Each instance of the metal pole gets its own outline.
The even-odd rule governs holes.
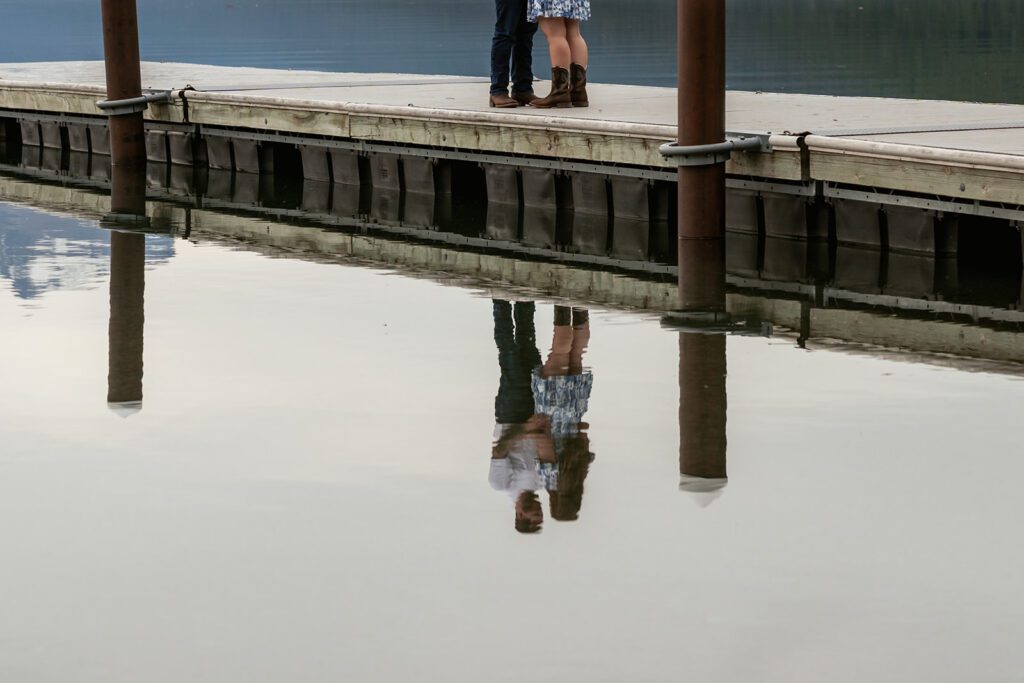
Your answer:
[[[678,145],[687,146],[721,143],[725,140],[725,42],[726,37],[725,0],[678,0]],[[681,166],[678,177],[678,234],[681,253],[684,243],[691,240],[720,239],[724,237],[725,211],[725,164],[720,163],[706,166]],[[681,258],[679,275],[682,280],[683,264]]]
[[[102,19],[108,100],[120,100],[140,97],[142,93],[136,0],[102,0]],[[145,215],[146,151],[143,113],[137,113],[109,116],[112,171],[112,184],[111,213],[140,216]]]
[[[678,254],[678,282],[679,310],[685,312],[710,313],[726,313],[726,280],[724,239],[720,238],[689,239],[680,239]]]

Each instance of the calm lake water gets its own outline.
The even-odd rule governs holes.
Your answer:
[[[0,412],[0,536],[0,675],[10,681],[537,681],[1020,681],[1024,555],[1018,542],[1024,438],[1015,428],[1024,386],[1013,366],[966,373],[934,359],[833,343],[800,350],[794,339],[684,334],[663,329],[656,316],[501,292],[439,276],[395,271],[203,237],[114,235],[88,220],[0,203]],[[528,368],[547,359],[554,343],[573,366],[562,403],[574,426],[556,446],[560,494],[552,488],[543,445],[506,440],[506,461],[492,450],[506,411],[532,399]],[[121,275],[111,290],[111,240],[144,265],[144,350],[131,344],[142,318],[117,312],[143,290]],[[108,408],[108,390],[133,369],[131,356],[144,352],[142,407]],[[518,534],[516,504],[522,490],[537,492],[526,512],[542,533]],[[680,471],[729,476],[696,488]],[[680,413],[681,393],[706,397]]]
[[[730,89],[1024,103],[1024,37],[1018,0],[728,0]],[[376,71],[486,75],[494,5],[488,0],[241,0],[210,2],[197,0],[138,0],[143,58],[151,60],[340,71]],[[592,46],[591,77],[598,81],[672,86],[675,81],[675,4],[673,0],[593,0],[594,19],[585,29]],[[0,6],[7,30],[0,46],[0,61],[37,61],[102,58],[98,0],[4,0]],[[545,71],[546,51],[543,37],[538,37],[535,51],[539,74]]]
[[[0,681],[18,683],[427,681],[640,682],[698,681],[1006,683],[1024,680],[1024,551],[1017,540],[1024,511],[1024,433],[1016,427],[1024,392],[1024,367],[819,339],[800,345],[795,332],[777,328],[772,336],[710,335],[666,329],[658,314],[557,298],[430,271],[306,253],[298,236],[289,250],[190,228],[170,208],[172,234],[115,234],[76,208],[44,202],[40,193],[24,182],[17,190],[44,209],[0,201]],[[836,1],[730,0],[730,88],[1024,102],[1018,2],[973,0]],[[328,70],[485,74],[492,8],[487,1],[139,0],[145,59]],[[674,82],[674,17],[672,0],[594,1],[596,19],[589,27],[596,80],[665,85]],[[101,58],[97,1],[5,0],[0,62]],[[1019,263],[995,300],[979,302],[1015,310],[1021,298]],[[253,216],[217,213],[224,235]],[[967,305],[978,299],[970,272],[960,274]]]

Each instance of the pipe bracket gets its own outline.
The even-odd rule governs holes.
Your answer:
[[[139,97],[117,100],[101,100],[96,103],[99,109],[110,116],[116,116],[133,114],[145,111],[151,103],[159,102],[168,103],[173,100],[171,91],[157,91],[147,93]]]
[[[706,166],[719,164],[727,162],[735,151],[768,153],[772,151],[768,134],[760,135],[742,134],[744,135],[728,136],[724,142],[710,144],[683,146],[675,142],[666,143],[659,148],[660,154],[681,167]]]

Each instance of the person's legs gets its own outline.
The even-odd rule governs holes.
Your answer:
[[[494,337],[497,348],[500,371],[499,387],[495,400],[495,419],[498,424],[523,424],[533,413],[534,405],[531,383],[532,371],[540,362],[540,356],[535,343],[533,323],[534,303],[517,303],[513,306],[509,301],[493,300]]]
[[[529,382],[529,374],[533,369],[541,364],[541,357],[536,345],[536,335],[534,319],[535,309],[535,302],[517,302],[514,307],[515,333],[515,343],[519,360],[527,375],[526,381]]]
[[[540,17],[538,22],[547,39],[552,66],[552,84],[550,94],[543,98],[532,101],[531,106],[543,108],[559,107],[572,107],[569,86],[570,75],[569,70],[571,52],[566,36],[566,21],[562,18]]]
[[[496,20],[491,52],[491,82],[490,91],[492,98],[491,102],[492,106],[516,106],[515,102],[508,103],[507,96],[510,77],[510,61],[515,41],[515,33],[518,22],[516,9],[520,3],[516,0],[495,0]],[[492,97],[506,95],[505,99],[496,104]]]
[[[540,374],[544,378],[568,374],[573,342],[573,330],[571,326],[571,308],[556,305],[554,312],[554,326],[551,350]]]
[[[589,312],[585,309],[572,309],[572,322],[573,332],[572,345],[569,357],[569,374],[583,374],[583,357],[589,344],[590,338]]]
[[[514,343],[513,308],[511,302],[505,300],[493,299],[492,304],[494,324],[494,338],[500,354],[504,354],[512,350]]]
[[[510,59],[515,42],[515,32],[518,21],[515,12],[516,7],[519,3],[514,0],[495,0],[496,18],[491,54],[491,93],[495,94],[508,91]]]
[[[572,55],[566,34],[566,20],[560,18],[540,17],[538,21],[540,28],[547,40],[552,68],[561,68],[568,69],[570,64]]]
[[[574,107],[589,107],[589,100],[586,88],[587,82],[587,69],[589,58],[588,47],[580,31],[580,22],[576,20],[567,20],[567,28],[566,35],[571,54],[570,81],[571,100]]]
[[[520,94],[532,93],[534,76],[532,68],[532,56],[534,37],[538,29],[538,24],[527,21],[526,6],[526,0],[517,0],[519,20],[515,30],[515,43],[512,53],[512,62],[511,75],[513,95]]]
[[[566,28],[566,40],[570,50],[570,55],[571,63],[587,68],[589,59],[589,53],[587,44],[582,35],[580,29],[580,22],[577,20],[569,20],[565,20]]]

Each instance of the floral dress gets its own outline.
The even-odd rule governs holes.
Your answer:
[[[528,0],[527,17],[530,22],[536,22],[539,17],[553,18],[558,17],[583,21],[590,19],[591,15],[590,0]]]

